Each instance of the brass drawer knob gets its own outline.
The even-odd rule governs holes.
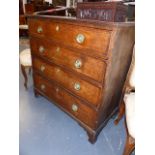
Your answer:
[[[59,73],[60,72],[60,68],[56,68],[56,73]]]
[[[45,48],[42,46],[39,47],[39,52],[42,53],[45,51]]]
[[[80,83],[75,83],[74,85],[74,89],[78,91],[79,89],[80,91],[81,85],[80,87]]]
[[[44,90],[45,89],[45,85],[43,83],[41,86],[41,90]]]
[[[56,50],[57,53],[60,52],[60,47],[57,47]]]
[[[72,104],[72,109],[75,113],[76,112],[78,111],[78,106],[76,104]]]
[[[77,43],[82,44],[84,42],[85,38],[86,37],[82,34],[78,34],[76,37],[76,39]]]
[[[43,30],[41,26],[40,25],[37,29],[38,34],[39,33],[43,32]]]
[[[60,29],[60,28],[57,24],[56,29],[57,33]]]
[[[59,88],[56,88],[56,92],[59,92]]]
[[[41,65],[40,70],[43,72],[45,70],[45,66],[43,65]]]
[[[75,68],[79,69],[79,67],[80,69],[82,65],[82,61],[78,59],[77,59],[74,64]]]

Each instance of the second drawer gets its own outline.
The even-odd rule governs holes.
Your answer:
[[[46,39],[31,38],[31,42],[32,52],[33,53],[37,55],[45,58],[56,63],[60,64],[72,69],[77,72],[85,75],[97,81],[102,82],[106,68],[106,66],[105,62],[96,59],[88,56],[83,56],[83,54],[77,53],[72,51],[57,44],[55,44],[51,41],[45,40]]]

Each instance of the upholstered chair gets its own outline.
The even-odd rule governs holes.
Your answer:
[[[29,71],[30,74],[32,65],[31,55],[30,48],[26,48],[28,49],[24,49],[24,50],[20,52],[20,60],[21,70],[24,77],[25,82],[24,83],[25,88],[27,89],[27,84],[28,78],[27,77],[26,70],[28,67]]]
[[[19,18],[19,35],[22,36],[23,35],[28,36],[28,26],[25,15],[20,15]]]
[[[28,25],[26,24],[21,24],[23,25],[19,25],[19,29],[26,30],[28,30]]]
[[[134,51],[133,54],[132,60],[127,77],[124,87],[122,95],[122,101],[121,99],[119,110],[118,117],[115,121],[116,126],[120,120],[123,116],[125,113],[125,126],[127,135],[126,138],[126,142],[124,150],[123,155],[130,155],[134,149],[135,147],[135,78],[135,65],[134,61],[135,57],[134,56]]]
[[[124,99],[125,108],[126,122],[125,121],[126,125],[125,123],[126,127],[127,135],[126,142],[123,155],[130,155],[133,150],[134,150],[135,144],[135,93],[131,93],[129,94],[125,94]]]

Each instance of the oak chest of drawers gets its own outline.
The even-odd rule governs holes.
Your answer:
[[[40,15],[29,16],[28,18],[30,41],[33,69],[34,89],[35,95],[42,95],[57,105],[61,109],[77,121],[87,132],[89,137],[89,141],[92,143],[96,142],[97,137],[101,130],[106,124],[113,114],[115,114],[117,110],[122,89],[126,76],[131,60],[134,41],[134,23],[110,23],[98,21],[87,21],[83,20],[81,21],[76,19],[63,17],[56,17]]]

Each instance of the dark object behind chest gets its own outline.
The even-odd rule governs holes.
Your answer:
[[[96,20],[107,21],[124,22],[126,18],[127,14],[127,6],[120,2],[84,2],[82,3],[78,3],[77,6],[77,18],[84,19],[89,19]]]

